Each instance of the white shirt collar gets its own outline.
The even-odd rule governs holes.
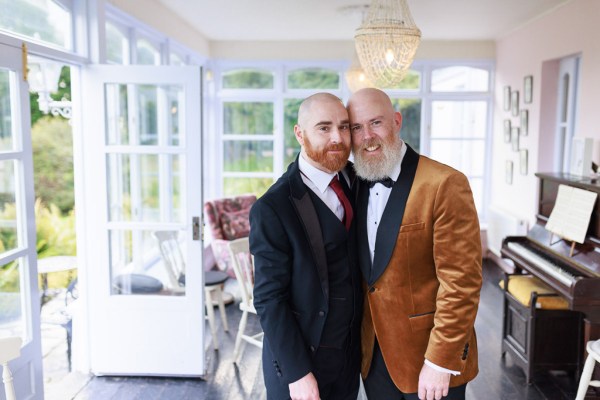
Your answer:
[[[299,168],[302,173],[312,182],[321,193],[324,193],[328,187],[333,177],[337,175],[337,173],[329,173],[321,170],[315,167],[307,161],[301,152],[299,159]]]

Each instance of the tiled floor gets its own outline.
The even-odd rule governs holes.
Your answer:
[[[59,400],[74,399],[78,400],[139,399],[161,399],[228,400],[265,399],[260,362],[260,350],[252,346],[246,346],[241,365],[237,367],[231,362],[235,335],[241,313],[235,304],[227,307],[228,319],[231,330],[228,334],[221,334],[219,338],[220,351],[214,352],[210,344],[210,337],[206,338],[207,375],[202,379],[130,377],[92,377],[79,373],[66,373],[66,360],[63,329],[59,327],[44,326],[44,342],[43,340],[46,400]],[[484,266],[484,284],[481,304],[476,323],[479,348],[480,374],[467,388],[467,400],[554,400],[573,399],[577,383],[565,374],[558,373],[537,375],[535,384],[527,385],[522,371],[513,364],[510,355],[502,358],[500,352],[501,337],[502,296],[497,284],[502,272],[492,263],[486,262]],[[250,315],[248,329],[259,329],[258,319]]]

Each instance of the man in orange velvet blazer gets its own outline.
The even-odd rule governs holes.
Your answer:
[[[477,213],[467,178],[455,169],[418,154],[400,139],[401,113],[395,112],[388,96],[380,90],[370,88],[358,91],[349,99],[348,106],[356,172],[360,179],[356,215],[357,221],[359,261],[365,284],[365,298],[362,328],[362,374],[368,399],[464,399],[466,384],[478,374],[477,345],[474,327],[482,282],[480,233]]]

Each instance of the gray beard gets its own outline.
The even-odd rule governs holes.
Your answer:
[[[397,137],[395,137],[392,143],[382,143],[382,154],[381,158],[368,160],[362,157],[362,152],[354,152],[354,169],[359,177],[367,181],[377,181],[391,176],[400,158],[402,146],[402,141]]]

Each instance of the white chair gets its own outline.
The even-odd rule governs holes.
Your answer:
[[[179,244],[177,231],[154,231],[153,236],[157,239],[163,262],[169,278],[171,289],[175,292],[185,292],[185,273],[186,271],[185,260]],[[212,335],[213,349],[218,350],[218,344],[216,332],[216,325],[213,307],[215,303],[219,306],[223,328],[225,332],[228,332],[228,325],[226,315],[222,289],[223,283],[228,279],[228,275],[221,271],[205,271],[205,295],[206,315]],[[212,298],[214,293],[216,299]]]
[[[242,340],[258,347],[262,349],[263,332],[251,335],[245,333],[246,324],[247,324],[248,313],[257,314],[253,304],[253,294],[254,276],[253,259],[250,254],[249,249],[249,241],[247,237],[229,241],[228,246],[232,266],[237,280],[240,287],[241,296],[240,309],[243,313],[240,321],[234,349],[234,362],[236,364],[240,351]]]
[[[8,366],[8,362],[17,358],[20,356],[20,352],[22,341],[21,337],[10,337],[6,338],[0,338],[0,364],[3,368],[3,380],[5,391],[5,396],[7,400],[16,400],[14,389],[12,374]]]
[[[595,387],[600,387],[600,381],[596,380],[593,381],[591,380],[594,369],[596,363],[600,363],[600,340],[596,340],[594,341],[588,341],[586,348],[588,354],[583,371],[581,376],[576,398],[576,400],[584,400],[587,391],[590,386]]]

